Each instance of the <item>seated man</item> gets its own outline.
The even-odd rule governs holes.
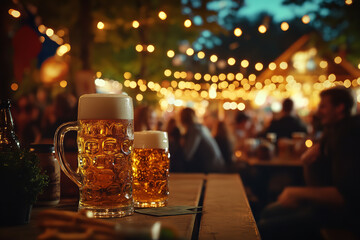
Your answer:
[[[359,149],[360,129],[360,116],[353,116],[355,103],[351,90],[341,87],[336,87],[322,91],[320,95],[321,99],[318,111],[321,121],[325,128],[320,143],[316,144],[301,157],[304,163],[305,175],[307,186],[301,187],[286,187],[276,202],[270,205],[265,209],[259,222],[259,229],[263,239],[314,239],[321,228],[332,227],[349,228],[355,233],[359,231],[360,197],[360,153]]]
[[[282,105],[282,109],[281,116],[279,119],[275,119],[271,121],[270,125],[268,127],[262,135],[264,136],[268,133],[275,133],[277,138],[278,139],[283,138],[287,138],[291,139],[292,138],[292,134],[296,132],[302,132],[306,134],[307,133],[307,129],[306,125],[302,122],[300,118],[295,115],[294,110],[294,102],[290,98],[286,98],[283,102]]]

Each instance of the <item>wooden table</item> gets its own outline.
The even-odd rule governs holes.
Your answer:
[[[142,223],[159,221],[169,226],[174,227],[183,239],[198,239],[202,240],[215,239],[232,240],[230,239],[259,240],[260,236],[252,213],[240,178],[238,174],[184,174],[172,173],[170,177],[169,187],[170,189],[169,206],[186,205],[203,207],[202,213],[186,215],[182,215],[162,217],[157,217],[135,213],[134,215],[123,218],[110,219],[105,221],[112,221],[120,223]],[[28,225],[8,227],[0,227],[0,239],[36,239],[40,231],[36,225],[37,215],[44,208],[33,208],[31,221]],[[76,211],[75,202],[63,200],[57,208]]]

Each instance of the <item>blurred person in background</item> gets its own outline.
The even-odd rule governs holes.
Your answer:
[[[285,98],[282,104],[282,108],[281,115],[279,119],[273,119],[268,127],[259,135],[265,137],[269,133],[275,133],[277,138],[278,139],[282,138],[286,138],[290,139],[292,138],[292,134],[296,132],[301,132],[307,134],[307,127],[299,117],[295,114],[294,107],[294,103],[292,99],[288,98]]]
[[[180,123],[184,130],[182,142],[183,151],[185,156],[185,172],[219,172],[224,171],[225,165],[220,149],[215,140],[212,136],[208,128],[198,122],[194,110],[190,108],[185,108],[180,111]]]
[[[134,113],[134,131],[135,131],[156,130],[157,126],[156,115],[155,111],[149,106],[139,106],[135,108]]]
[[[307,185],[302,187],[286,187],[279,196],[277,201],[266,208],[263,213],[258,225],[263,239],[318,239],[320,229],[329,228],[343,228],[349,230],[349,234],[353,235],[353,239],[359,239],[360,223],[359,217],[360,211],[360,153],[359,149],[360,129],[360,116],[354,113],[355,99],[351,90],[344,87],[335,87],[320,92],[321,101],[318,108],[318,115],[324,128],[323,134],[320,141],[303,154],[302,159],[304,164],[305,176]]]
[[[184,155],[183,150],[181,144],[181,133],[175,118],[170,118],[168,122],[167,123],[165,131],[168,133],[169,144],[170,160],[171,158],[170,165],[170,172],[182,172],[185,170],[184,167]]]
[[[214,138],[216,141],[219,147],[225,162],[227,171],[230,171],[232,167],[233,161],[233,145],[231,141],[227,127],[224,121],[218,121],[214,129],[213,134]]]

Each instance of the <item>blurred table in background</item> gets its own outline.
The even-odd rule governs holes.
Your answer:
[[[183,215],[161,217],[157,217],[136,213],[134,215],[122,218],[109,219],[103,220],[119,223],[136,224],[160,222],[175,229],[183,239],[198,239],[202,240],[213,239],[223,239],[229,240],[233,239],[254,240],[259,240],[260,236],[243,187],[242,182],[238,174],[187,174],[171,173],[169,184],[170,191],[169,206],[203,206],[202,213]],[[46,208],[34,208],[32,212],[30,223],[22,226],[0,227],[0,239],[35,239],[40,234],[40,230],[37,226],[38,214]],[[62,210],[73,211],[77,211],[77,199],[62,199],[59,205],[53,208]]]

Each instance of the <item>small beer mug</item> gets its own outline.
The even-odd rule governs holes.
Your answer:
[[[99,218],[121,217],[133,214],[134,210],[132,194],[132,185],[131,152],[134,138],[133,123],[133,108],[132,99],[126,95],[116,94],[85,94],[79,98],[78,115],[78,121],[66,123],[60,126],[55,133],[55,149],[56,155],[62,169],[69,178],[76,183],[80,190],[79,209],[84,209],[90,212],[94,217]],[[72,130],[77,131],[78,156],[78,168],[75,173],[64,157],[64,151],[63,142],[65,134]]]
[[[134,206],[139,208],[152,207],[162,207],[167,205],[169,192],[168,185],[169,167],[170,159],[168,137],[167,132],[157,131],[143,131],[134,133],[134,147],[132,160],[133,160],[132,166],[133,172],[133,190]]]

